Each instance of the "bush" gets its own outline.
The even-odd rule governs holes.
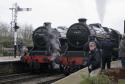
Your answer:
[[[110,84],[110,79],[108,78],[109,77],[103,74],[102,74],[95,76],[91,77],[87,76],[89,77],[82,76],[83,79],[80,84]]]

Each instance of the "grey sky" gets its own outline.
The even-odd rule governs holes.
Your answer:
[[[83,17],[87,18],[89,20],[86,22],[91,23],[95,23],[99,22],[101,23],[99,14],[99,11],[97,11],[97,7],[99,7],[102,5],[96,6],[95,0],[0,0],[0,21],[1,21],[5,22],[10,23],[11,19],[11,12],[9,9],[9,7],[12,7],[12,3],[13,5],[16,1],[20,7],[28,7],[32,8],[32,11],[30,12],[19,12],[18,17],[18,23],[21,24],[32,24],[34,28],[35,28],[42,25],[44,23],[42,22],[48,21],[52,22],[52,27],[62,26],[66,26],[68,27],[72,24],[76,22],[78,18]],[[102,25],[105,26],[115,29],[123,33],[123,23],[125,16],[125,9],[124,11],[125,5],[125,0],[107,0],[106,6],[105,7],[107,8],[104,8],[105,12],[106,13],[102,14],[104,18],[103,19]],[[100,1],[99,3],[103,5],[105,3],[101,3],[101,0]],[[102,0],[102,2],[104,2],[104,0]]]

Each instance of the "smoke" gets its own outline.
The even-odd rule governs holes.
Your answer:
[[[59,55],[60,57],[60,44],[59,40],[58,35],[54,29],[52,32],[50,32],[52,36],[50,39],[50,43],[52,48],[51,52],[52,50],[52,59],[50,60],[55,60]]]
[[[107,0],[95,0],[97,8],[97,10],[101,23],[103,23],[105,12],[106,7],[107,3]]]
[[[59,36],[60,36],[58,31],[54,29],[53,30],[50,26],[50,28],[48,28],[47,35],[48,33],[48,37],[45,39],[48,39],[48,44],[49,42],[48,48],[50,48],[50,52],[51,56],[52,56],[51,61],[55,61],[57,57],[58,58],[60,55],[60,47]]]

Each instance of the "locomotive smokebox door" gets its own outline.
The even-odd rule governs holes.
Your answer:
[[[68,41],[69,45],[75,48],[82,48],[83,47],[83,43],[84,44],[88,41],[88,37],[90,34],[88,27],[86,24],[84,24],[86,21],[87,20],[79,19],[81,21],[78,23],[74,23],[76,24],[71,25],[67,32],[66,36]]]

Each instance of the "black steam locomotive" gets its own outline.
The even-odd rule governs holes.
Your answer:
[[[22,57],[23,61],[24,62],[28,64],[30,68],[36,70],[48,68],[52,68],[51,61],[52,60],[50,60],[52,56],[51,55],[51,48],[52,48],[49,43],[49,39],[53,38],[53,35],[49,34],[48,31],[49,31],[46,26],[52,25],[49,23],[44,23],[44,25],[39,27],[36,29],[34,31],[32,35],[33,45],[33,47],[29,49],[29,53],[28,51],[29,54]],[[51,34],[52,32],[55,36],[55,37],[59,38],[60,37],[60,33],[55,29],[50,27]]]
[[[92,40],[98,41],[99,42],[106,39],[111,39],[112,43],[113,41],[114,46],[113,57],[116,58],[118,57],[118,52],[117,50],[121,36],[121,34],[117,31],[106,27],[102,27],[101,24],[97,23],[88,25],[86,23],[86,19],[79,19],[79,22],[74,24],[70,26],[66,34],[67,46],[65,54],[61,57],[60,58],[61,69],[66,73],[66,74],[77,70],[85,66],[87,58],[88,48],[87,43]]]

